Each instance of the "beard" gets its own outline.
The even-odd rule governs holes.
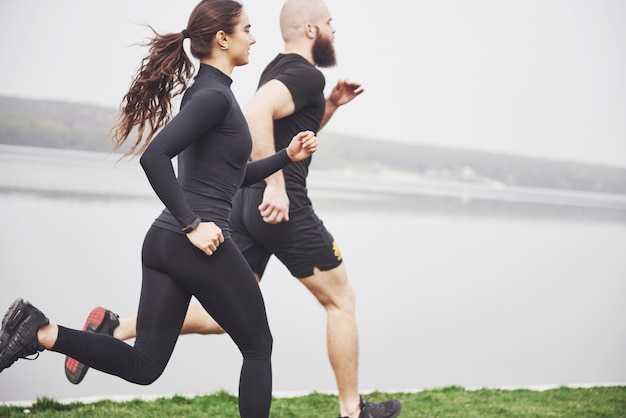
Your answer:
[[[322,68],[326,68],[331,67],[336,65],[336,61],[335,50],[332,41],[319,35],[319,30],[312,48],[312,52],[313,58],[315,65]]]

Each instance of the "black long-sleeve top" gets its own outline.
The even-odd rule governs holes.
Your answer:
[[[231,89],[232,79],[215,68],[202,63],[193,84],[184,94],[179,112],[154,138],[141,157],[140,162],[155,192],[166,207],[154,222],[155,226],[182,233],[182,228],[193,222],[198,214],[203,221],[213,221],[221,228],[225,238],[230,236],[229,219],[233,197],[238,189],[259,181],[290,163],[285,149],[266,159],[248,162],[253,144],[247,123]],[[178,179],[175,173],[171,159],[178,155]]]

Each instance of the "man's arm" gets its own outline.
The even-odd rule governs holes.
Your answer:
[[[320,130],[324,127],[338,108],[343,105],[348,103],[357,96],[364,92],[364,90],[361,83],[354,82],[347,80],[339,80],[326,100],[325,112],[320,126]]]
[[[253,142],[253,147],[251,157],[253,161],[270,156],[276,152],[274,134],[274,120],[283,118],[292,114],[296,109],[290,92],[284,84],[277,80],[271,80],[258,89],[254,96],[245,106],[243,111],[249,126]],[[265,222],[273,224],[288,221],[289,207],[289,200],[286,193],[285,182],[282,169],[265,179],[267,185],[264,194],[263,203],[258,207]]]

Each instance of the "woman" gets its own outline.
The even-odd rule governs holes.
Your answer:
[[[60,352],[92,367],[135,383],[146,385],[155,381],[162,373],[171,355],[181,328],[191,297],[195,297],[231,336],[243,355],[239,392],[239,408],[241,417],[268,417],[270,408],[272,383],[271,359],[272,339],[260,290],[251,270],[230,236],[229,218],[232,199],[238,188],[259,181],[291,162],[307,158],[317,149],[317,140],[312,132],[302,132],[295,136],[287,148],[264,160],[249,162],[252,143],[247,124],[230,88],[233,68],[248,63],[249,48],[255,41],[241,4],[232,0],[204,0],[193,10],[186,29],[179,33],[154,36],[148,45],[150,49],[123,100],[121,115],[113,137],[118,149],[136,127],[139,136],[126,155],[141,155],[140,162],[153,188],[166,207],[147,232],[142,251],[142,286],[138,312],[136,341],[132,347],[108,335],[71,330],[49,322],[43,313],[22,299],[16,300],[4,317],[0,337],[0,372],[17,360],[45,349]],[[190,37],[190,51],[201,63],[193,85],[187,88],[187,81],[193,72],[193,65],[183,50],[183,41]],[[184,91],[180,112],[169,122],[171,98]],[[176,155],[179,163],[177,180],[171,161]]]

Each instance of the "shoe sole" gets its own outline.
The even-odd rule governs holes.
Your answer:
[[[89,368],[89,367],[75,359],[68,356],[65,362],[65,373],[68,380],[74,384],[79,384],[83,379]],[[102,307],[95,307],[90,313],[86,321],[82,330],[88,332],[96,333],[100,332],[105,322],[106,309]]]

